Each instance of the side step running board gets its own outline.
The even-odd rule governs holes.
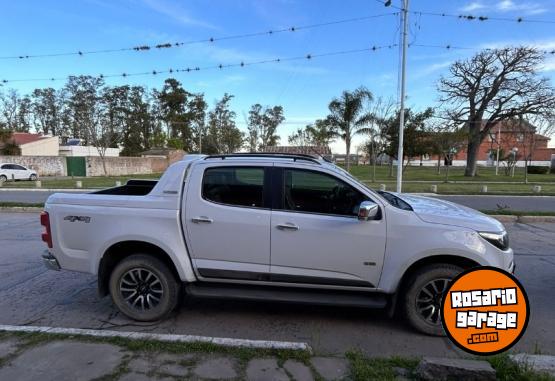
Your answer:
[[[252,286],[236,285],[228,283],[190,283],[185,285],[186,294],[196,297],[207,298],[216,298],[250,300],[264,300],[278,302],[310,304],[344,306],[351,306],[371,308],[383,308],[387,306],[388,300],[388,295],[381,293],[375,293],[351,291],[342,291],[301,288],[290,288],[271,286]]]

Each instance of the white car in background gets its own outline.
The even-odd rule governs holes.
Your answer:
[[[38,178],[37,172],[33,170],[17,164],[9,163],[0,163],[0,182],[4,182],[10,180],[25,180],[36,181]]]

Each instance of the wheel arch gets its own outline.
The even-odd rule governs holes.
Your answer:
[[[406,284],[411,275],[423,267],[434,264],[440,264],[444,263],[458,266],[465,270],[474,267],[480,266],[480,264],[474,260],[466,257],[455,255],[434,255],[422,258],[421,258],[410,265],[405,271],[396,286],[395,291],[391,298],[388,310],[388,314],[391,316],[394,314],[397,307],[397,302],[399,294],[406,288]]]
[[[170,268],[177,281],[181,280],[179,274],[174,262],[168,253],[158,246],[154,244],[143,241],[132,240],[128,241],[120,241],[110,246],[103,254],[98,267],[98,291],[101,296],[106,296],[109,292],[109,283],[110,275],[115,266],[124,259],[134,254],[143,254],[150,255],[164,262]]]

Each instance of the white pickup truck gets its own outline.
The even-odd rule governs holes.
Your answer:
[[[441,297],[449,281],[464,269],[482,265],[494,266],[512,272],[515,267],[505,228],[497,221],[472,209],[437,199],[371,190],[342,169],[324,160],[305,155],[256,154],[213,155],[190,155],[169,167],[159,181],[132,180],[123,186],[86,194],[54,194],[48,198],[41,220],[45,230],[42,237],[49,247],[43,258],[48,268],[72,270],[97,274],[100,295],[110,294],[116,306],[128,317],[143,321],[159,320],[175,308],[182,293],[200,297],[234,298],[386,308],[392,313],[399,309],[416,329],[429,334],[443,335],[439,310]]]

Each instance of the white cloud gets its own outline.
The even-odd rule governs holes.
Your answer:
[[[488,2],[478,1],[472,1],[459,9],[460,12],[466,12],[487,11],[504,13],[513,12],[520,12],[525,15],[535,15],[547,12],[547,9],[541,4],[537,2],[527,2],[511,0],[501,0],[496,2],[492,1]]]
[[[462,12],[470,12],[484,9],[487,6],[483,4],[484,3],[478,1],[474,1],[466,5],[459,9]]]
[[[194,26],[207,28],[212,29],[218,29],[214,25],[199,19],[197,19],[189,15],[187,11],[181,7],[165,0],[142,0],[143,4],[152,10],[160,14],[168,17],[179,23],[190,26]]]
[[[451,60],[447,60],[449,61],[438,62],[425,66],[417,71],[412,75],[412,79],[417,79],[429,76],[430,75],[443,70],[444,69],[445,69],[451,65],[453,61]]]
[[[497,3],[495,7],[498,11],[503,12],[524,12],[524,14],[538,14],[543,13],[547,11],[541,4],[534,2],[516,2],[512,0],[502,0]]]

